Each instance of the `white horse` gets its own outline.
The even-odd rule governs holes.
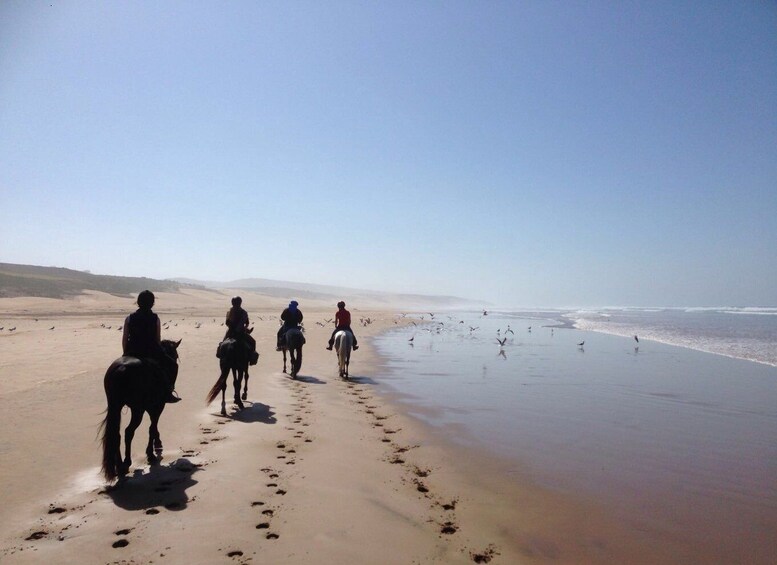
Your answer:
[[[339,376],[347,379],[349,376],[349,367],[350,357],[353,341],[353,334],[349,331],[341,330],[336,332],[334,337],[335,341],[334,344],[337,355],[339,368]]]

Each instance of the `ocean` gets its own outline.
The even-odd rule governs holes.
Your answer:
[[[412,413],[456,443],[487,451],[500,458],[514,461],[516,470],[546,488],[589,498],[638,531],[653,531],[656,543],[682,543],[692,552],[715,544],[723,562],[775,563],[777,548],[772,529],[777,520],[777,373],[775,349],[777,342],[777,309],[611,309],[595,311],[513,312],[478,312],[427,314],[418,325],[392,330],[375,341],[386,365],[379,382]]]
[[[640,338],[741,359],[777,366],[777,308],[725,307],[723,308],[616,308],[596,310],[583,310],[560,313],[561,317],[572,321],[576,328],[630,337],[637,334]]]

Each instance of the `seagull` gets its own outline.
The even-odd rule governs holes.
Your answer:
[[[634,338],[637,343],[639,343],[639,340],[637,335],[634,335]]]
[[[583,347],[585,343],[585,341],[578,343],[578,347],[583,348]]]
[[[472,332],[480,328],[478,327],[474,327],[470,326],[469,328],[470,332]]]
[[[532,326],[528,326],[528,331],[530,334],[532,330]]]
[[[506,335],[508,332],[514,335],[514,333],[512,329],[511,330],[509,323],[508,326],[505,332]]]
[[[498,344],[502,347],[505,345],[507,338],[502,338],[504,339],[497,339]]]
[[[325,324],[321,322],[318,322],[317,320],[316,324],[322,327],[325,327]]]
[[[407,341],[412,342],[413,342],[415,336],[412,337]]]

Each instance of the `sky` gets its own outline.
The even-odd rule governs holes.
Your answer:
[[[503,307],[680,306],[777,306],[777,3],[769,1],[695,2],[672,1],[184,2],[78,2],[0,1],[0,262],[65,267],[101,274],[228,281],[256,277],[397,292],[460,296]]]

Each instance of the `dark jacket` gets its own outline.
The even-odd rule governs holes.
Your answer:
[[[295,327],[299,326],[303,319],[303,313],[298,309],[292,312],[289,308],[285,308],[281,315],[281,319],[284,323],[284,326],[288,328]]]
[[[160,357],[163,353],[160,345],[157,341],[157,329],[159,322],[158,316],[150,310],[143,310],[139,309],[129,316],[127,321],[128,329],[128,335],[126,355],[137,357],[151,357],[156,358]]]

